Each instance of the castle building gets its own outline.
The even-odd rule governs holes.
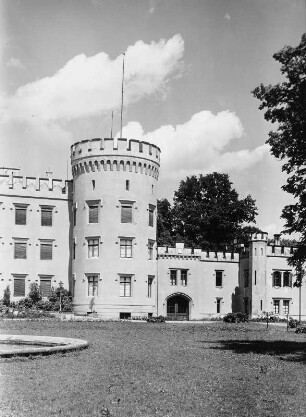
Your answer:
[[[102,318],[123,318],[162,315],[174,319],[200,319],[240,311],[257,317],[265,312],[281,315],[306,314],[306,303],[302,304],[299,298],[306,299],[305,285],[301,290],[293,286],[294,272],[286,261],[294,249],[280,245],[279,234],[270,244],[266,233],[255,234],[251,237],[248,248],[239,252],[213,252],[185,248],[183,243],[177,243],[175,248],[156,247],[157,200],[157,187],[160,165],[160,149],[152,144],[131,139],[92,139],[75,143],[71,148],[72,181],[53,180],[52,173],[47,173],[45,178],[23,177],[17,169],[0,168],[0,298],[6,287],[10,287],[12,300],[17,301],[27,295],[31,281],[40,285],[43,296],[47,296],[52,287],[57,287],[62,283],[72,294],[75,314],[87,314],[94,311]]]

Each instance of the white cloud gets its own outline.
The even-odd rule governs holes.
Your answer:
[[[192,116],[190,120],[182,124],[175,126],[170,125],[161,127],[155,131],[145,134],[141,125],[137,122],[130,122],[123,129],[123,137],[143,139],[154,143],[160,147],[162,151],[161,162],[162,160],[162,177],[169,179],[173,179],[179,180],[188,175],[211,172],[216,170],[222,172],[240,172],[250,167],[263,159],[268,152],[268,146],[264,145],[252,150],[245,149],[234,152],[227,152],[226,149],[233,141],[243,137],[243,128],[239,118],[232,112],[226,110],[215,115],[209,111],[203,111]]]
[[[22,70],[26,68],[18,58],[12,57],[6,62],[6,66],[10,68],[22,69]]]
[[[68,121],[78,118],[92,116],[100,113],[107,112],[120,106],[121,99],[122,55],[112,60],[106,53],[102,52],[91,57],[81,54],[68,61],[65,66],[52,76],[21,86],[12,97],[6,97],[6,113],[7,117],[27,120],[33,116],[44,121]],[[142,41],[138,41],[133,45],[128,47],[125,54],[125,105],[135,102],[146,96],[154,94],[165,94],[170,77],[178,76],[182,70],[182,58],[184,51],[184,43],[181,35],[176,35],[167,41],[163,39],[158,42],[147,44]]]

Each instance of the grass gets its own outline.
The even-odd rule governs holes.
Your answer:
[[[306,370],[305,335],[286,331],[286,327],[270,327],[268,331],[261,323],[230,324],[220,322],[193,324],[107,322],[8,321],[0,322],[0,333],[46,335],[87,339],[91,345],[86,350],[48,356],[0,359],[0,392],[1,396],[0,415],[5,417],[18,416],[66,416],[143,417],[157,416],[164,417],[200,417],[231,416],[290,417],[306,415],[305,385],[306,381]]]

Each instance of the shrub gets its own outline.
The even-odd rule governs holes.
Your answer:
[[[9,307],[10,305],[10,301],[11,293],[10,288],[11,287],[7,286],[4,291],[3,301],[3,305],[6,305],[4,306]]]
[[[237,313],[229,313],[223,317],[223,320],[224,322],[233,323],[248,322],[249,320],[249,319],[248,315],[244,313],[239,312]]]
[[[39,285],[36,283],[31,283],[30,286],[30,290],[28,296],[32,301],[33,304],[35,304],[41,300],[42,298],[42,297]]]

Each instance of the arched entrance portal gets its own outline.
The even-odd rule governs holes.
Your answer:
[[[190,298],[183,294],[172,294],[174,295],[168,297],[167,300],[167,316],[169,319],[176,320],[189,320],[189,312],[190,308],[189,306],[190,302]]]

